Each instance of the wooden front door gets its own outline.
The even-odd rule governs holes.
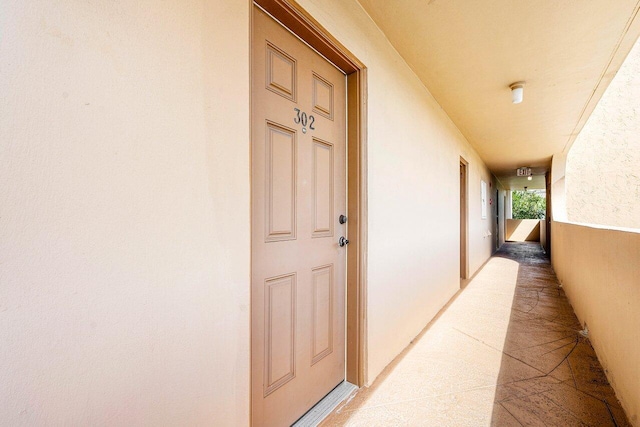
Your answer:
[[[345,379],[345,300],[346,248],[337,242],[346,234],[346,224],[339,222],[339,216],[346,213],[346,76],[259,8],[253,8],[252,71],[252,332],[252,424],[258,426],[289,426]]]

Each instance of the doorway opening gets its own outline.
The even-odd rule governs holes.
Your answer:
[[[468,162],[461,157],[460,160],[460,196],[459,198],[460,204],[460,276],[461,280],[467,279],[468,275],[467,237],[468,233],[467,202],[468,191],[467,174],[467,170]]]
[[[346,227],[346,266],[346,297],[344,335],[345,357],[344,379],[350,383],[360,386],[366,384],[366,333],[365,329],[366,271],[367,224],[366,157],[366,69],[362,63],[338,42],[312,17],[302,9],[286,0],[254,0],[254,5],[269,15],[283,27],[326,59],[346,75],[346,120],[348,124],[346,132],[346,191],[347,195],[346,216],[340,218],[340,227]],[[268,49],[272,63],[280,66],[277,70],[286,69],[283,65],[289,64],[289,69],[302,68],[303,62],[297,63],[270,40],[253,43],[252,49]],[[252,361],[252,400],[277,393],[282,390],[278,374],[272,388],[264,392],[260,386],[262,374],[255,379]],[[275,277],[270,283],[275,292],[281,288],[287,290],[295,289],[297,281],[303,281],[301,274]],[[303,94],[284,90],[277,83],[273,91],[281,98],[296,101]],[[325,77],[313,75],[314,92],[334,86]],[[316,121],[306,130],[317,129],[321,116],[332,116],[319,106],[312,106]],[[264,316],[254,315],[252,307],[252,337],[260,333]],[[278,137],[286,133],[292,134],[293,126],[278,126],[268,123],[277,129],[272,133]],[[252,126],[252,141],[265,137],[263,126]],[[263,240],[262,234],[253,227],[252,233],[260,233],[252,238],[252,258],[254,258],[254,243]],[[313,137],[313,143],[321,148],[331,147],[329,142]],[[252,288],[263,281],[255,274],[252,261]],[[263,353],[252,338],[252,357]],[[259,426],[262,422],[261,416],[252,412],[252,423]],[[263,185],[252,183],[252,194],[262,191]],[[252,93],[252,112],[261,100]],[[296,297],[295,292],[291,291],[282,298],[286,302]],[[294,231],[281,239],[286,241],[298,238]],[[290,286],[281,286],[276,280],[289,279]],[[256,31],[255,13],[252,17],[252,33]],[[288,312],[292,321],[297,308],[291,308]],[[251,78],[264,82],[264,76],[257,74]],[[327,236],[316,233],[314,241],[318,241]],[[319,355],[314,365],[319,365],[328,358],[321,359]],[[316,157],[321,160],[321,156],[326,150],[317,150]],[[274,78],[275,83],[288,82],[291,80]],[[288,362],[282,371],[293,372]],[[292,165],[289,176],[294,177],[297,173]],[[291,201],[287,206],[295,206],[295,192]],[[292,148],[291,153],[297,154],[297,148]],[[292,360],[288,351],[286,361]],[[291,375],[282,377],[288,382]],[[328,97],[329,101],[333,106],[333,97]],[[252,169],[259,164],[252,161]],[[299,119],[304,122],[309,115]],[[322,100],[319,94],[314,100]],[[291,231],[297,227],[294,221]],[[288,208],[285,217],[290,217]],[[281,240],[271,239],[279,244]],[[293,345],[293,339],[286,342]],[[256,217],[262,225],[261,217]],[[262,372],[262,367],[255,372]],[[331,235],[330,230],[324,234]]]
[[[500,216],[499,201],[500,199],[499,194],[499,190],[496,189],[496,199],[495,197],[496,204],[495,208],[496,212],[496,226],[495,231],[496,229],[495,235],[496,233],[495,241],[496,247],[495,245],[495,250],[498,250],[500,246]]]

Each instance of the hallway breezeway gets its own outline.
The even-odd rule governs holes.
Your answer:
[[[325,421],[326,426],[416,425],[435,426],[524,425],[564,425],[623,426],[629,424],[586,336],[558,282],[549,262],[537,243],[506,243],[412,343],[380,376],[370,388],[361,390],[354,398]]]

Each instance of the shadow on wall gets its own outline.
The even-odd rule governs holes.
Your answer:
[[[516,219],[507,219],[506,241],[531,242],[540,242],[540,220],[536,219],[526,219],[522,220]]]

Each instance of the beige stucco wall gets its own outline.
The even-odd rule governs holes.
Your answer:
[[[0,22],[0,345],[0,425],[247,425],[249,414],[249,84],[249,2],[221,0],[121,1],[3,1]]]
[[[247,425],[249,416],[249,280],[250,276],[249,137],[249,2],[230,0],[190,0],[78,3],[45,0],[6,2],[0,15],[0,94],[0,295],[0,367],[0,418],[10,425],[57,424],[186,424]],[[355,0],[302,0],[301,4],[368,67],[369,244],[368,263],[368,373],[369,383],[412,340],[459,288],[458,157],[469,161],[469,268],[472,275],[489,257],[495,245],[495,200],[486,219],[481,219],[480,180],[487,181],[489,198],[497,186],[481,159]]]
[[[553,221],[567,221],[566,196],[566,179],[565,175],[566,169],[566,155],[563,153],[558,153],[552,156],[551,177],[551,215]]]
[[[552,228],[552,259],[554,267],[581,322],[589,328],[589,336],[607,375],[633,424],[640,425],[640,313],[637,308],[640,301],[640,215],[640,174],[637,166],[640,162],[640,113],[636,107],[640,93],[640,43],[636,44],[601,99],[568,153],[554,156],[552,172],[553,219]]]
[[[633,425],[640,425],[640,312],[639,308],[640,299],[640,233],[636,231],[582,225],[553,221],[552,260],[555,271],[581,323],[588,328],[590,340],[616,393]]]
[[[478,156],[420,81],[357,2],[341,0],[301,0],[300,4],[368,67],[369,252],[368,258],[368,378],[370,383],[392,359],[412,340],[459,288],[459,225],[458,206],[459,184],[458,167],[460,155],[469,162],[469,270],[472,275],[489,257],[495,244],[491,210],[496,205],[488,206],[487,219],[481,220],[480,179],[486,180],[489,198],[495,191],[495,182],[489,187],[491,175]]]
[[[624,227],[640,228],[640,135],[640,110],[637,103],[640,98],[640,43],[636,43],[624,63],[598,103],[594,111],[572,146],[567,156],[566,177],[567,214],[570,221]]]
[[[516,219],[507,219],[507,240],[514,241],[531,241],[538,242],[540,241],[541,229],[540,225],[541,221],[536,219],[526,219],[522,220]]]

